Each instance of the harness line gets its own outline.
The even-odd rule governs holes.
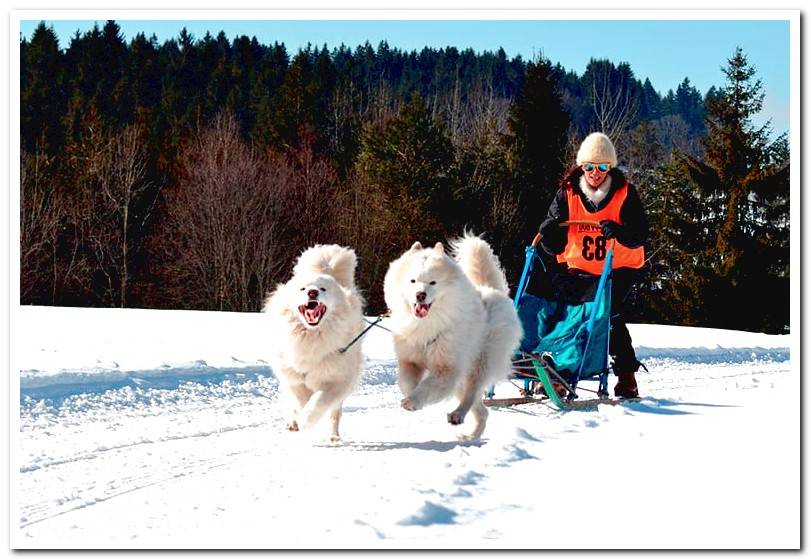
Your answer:
[[[382,321],[385,315],[380,315],[382,316],[378,316],[374,322],[370,322],[364,318],[364,320],[370,325],[362,331],[344,347],[338,350],[339,355],[344,353],[355,343],[373,327],[378,325],[379,322]],[[386,330],[390,330],[382,326],[378,327]]]

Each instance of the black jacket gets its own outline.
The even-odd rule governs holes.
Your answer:
[[[573,189],[580,197],[587,211],[597,212],[609,203],[617,189],[627,182],[623,172],[616,168],[612,169],[609,173],[612,182],[611,188],[606,196],[596,207],[588,200],[580,189],[579,182],[583,174],[582,169],[578,167],[565,178],[550,206],[546,217],[539,227],[541,235],[541,247],[547,254],[554,255],[562,253],[565,248],[567,240],[567,228],[558,225],[568,220],[567,189]],[[623,227],[622,234],[616,239],[628,248],[635,248],[644,245],[648,238],[649,232],[648,221],[642,204],[635,186],[628,182],[628,191],[627,196],[620,211],[620,217]]]

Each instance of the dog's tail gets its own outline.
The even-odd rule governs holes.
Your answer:
[[[453,256],[471,282],[478,287],[486,286],[499,291],[509,296],[509,289],[504,272],[501,267],[499,260],[488,243],[481,238],[466,231],[463,236],[450,242]]]
[[[331,245],[316,245],[303,252],[298,259],[293,270],[294,275],[306,272],[311,272],[332,275],[341,286],[349,288],[353,286],[357,258],[355,253],[352,249],[333,244]]]

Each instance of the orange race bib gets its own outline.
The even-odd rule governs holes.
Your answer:
[[[557,255],[558,262],[564,262],[571,268],[577,268],[596,275],[600,274],[609,248],[614,248],[613,268],[641,268],[644,263],[644,247],[629,248],[616,241],[612,243],[602,235],[601,228],[597,225],[573,223],[568,226],[567,242],[563,253]],[[603,220],[610,220],[620,223],[620,210],[627,196],[628,188],[626,183],[615,192],[610,202],[598,212],[589,212],[584,206],[580,197],[571,189],[566,190],[570,222],[587,221],[598,223]]]

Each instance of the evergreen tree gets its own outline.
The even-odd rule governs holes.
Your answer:
[[[275,103],[279,102],[279,90],[285,79],[289,62],[289,57],[284,45],[277,42],[267,50],[259,61],[256,75],[251,91],[250,104],[251,110],[254,114],[254,124],[250,134],[251,138],[257,147],[266,148],[271,145],[276,137],[276,132],[274,116],[275,112]]]
[[[678,106],[676,101],[676,97],[674,92],[671,88],[667,93],[662,99],[660,105],[660,109],[662,116],[671,115],[678,115]]]
[[[708,102],[707,135],[704,143],[705,161],[687,156],[683,158],[689,176],[710,204],[704,220],[714,231],[714,242],[706,248],[704,260],[713,272],[712,294],[706,294],[703,303],[711,309],[711,321],[718,327],[779,332],[788,326],[788,271],[779,264],[785,261],[781,255],[787,248],[787,233],[782,240],[779,231],[788,229],[788,161],[784,145],[774,146],[769,144],[770,124],[755,128],[750,121],[762,108],[763,99],[762,82],[755,79],[756,71],[738,47],[724,69],[727,84]]]
[[[316,138],[316,148],[319,153],[327,153],[330,143],[328,129],[324,124],[329,122],[331,118],[330,113],[337,80],[335,68],[325,44],[320,52],[316,51],[313,72],[313,90],[316,100],[310,122]]]
[[[642,86],[640,101],[640,106],[639,117],[643,120],[657,120],[661,115],[661,99],[648,78],[646,78]]]
[[[563,105],[570,116],[571,126],[574,131],[587,131],[590,124],[588,124],[591,114],[587,101],[587,94],[583,82],[575,72],[569,71],[562,74],[559,83]]]
[[[335,65],[336,81],[327,111],[326,125],[325,129],[326,133],[327,149],[331,158],[335,161],[337,171],[342,177],[346,177],[354,164],[360,148],[360,133],[362,125],[361,107],[362,103],[362,92],[353,79],[353,62],[348,59],[343,59]]]
[[[148,41],[143,33],[138,33],[130,43],[127,70],[127,81],[130,85],[131,90],[133,114],[126,120],[135,122],[143,129],[154,129],[156,114],[160,100],[161,86],[157,41],[154,34]]]
[[[371,309],[384,310],[381,278],[389,262],[418,239],[428,245],[443,240],[451,233],[459,234],[457,223],[468,216],[458,216],[459,210],[453,206],[453,195],[457,188],[453,147],[442,123],[433,118],[419,94],[415,92],[409,102],[402,106],[399,112],[381,125],[369,124],[363,133],[351,193],[346,194],[344,223],[348,239],[362,241],[352,245],[358,247],[359,258],[367,265],[359,280],[368,295],[367,302]]]
[[[250,105],[251,85],[254,81],[258,63],[262,56],[261,49],[255,37],[251,39],[244,35],[234,39],[232,47],[232,55],[226,80],[230,87],[225,104],[225,111],[237,117],[243,135],[247,137],[254,126],[256,115],[249,111]]]
[[[415,93],[401,111],[380,130],[368,130],[363,139],[359,159],[359,169],[368,181],[382,189],[390,199],[394,211],[400,215],[399,224],[390,224],[401,231],[395,248],[400,249],[409,239],[438,240],[443,239],[447,228],[452,230],[457,218],[451,204],[455,187],[453,148],[442,124],[433,118],[419,95]]]
[[[516,249],[526,242],[519,237],[524,225],[521,221],[523,215],[520,210],[517,191],[514,187],[508,164],[507,148],[498,130],[497,124],[491,119],[485,119],[482,126],[476,129],[477,134],[471,138],[466,139],[466,143],[456,148],[460,190],[457,193],[457,205],[461,208],[479,210],[466,214],[463,225],[477,233],[483,232],[496,253],[501,255],[502,265],[508,268],[520,267],[518,261],[520,257]]]
[[[624,62],[616,66],[611,61],[604,59],[591,59],[582,78],[587,97],[587,105],[590,112],[587,130],[579,130],[581,137],[592,131],[602,131],[614,140],[619,154],[624,153],[624,133],[639,122],[642,93],[642,87],[635,78],[629,64]]]
[[[628,178],[638,186],[643,186],[651,183],[658,172],[657,168],[664,160],[664,150],[658,139],[655,128],[650,121],[645,120],[639,123],[629,134],[629,139],[626,144],[628,148],[626,156]]]
[[[304,129],[313,127],[313,118],[316,105],[316,85],[314,79],[314,74],[311,45],[308,45],[306,50],[301,50],[293,57],[278,95],[278,101],[273,107],[271,142],[276,147],[291,150],[298,145],[299,133]]]
[[[231,58],[231,46],[224,32],[220,32],[215,39],[207,33],[198,46],[200,53],[200,67],[208,70],[209,75],[202,101],[202,108],[201,115],[204,122],[209,122],[225,105],[228,98],[230,88],[233,84],[230,73],[229,62]]]
[[[548,60],[542,59],[528,63],[522,90],[512,106],[508,120],[509,133],[505,140],[509,154],[509,165],[516,194],[516,203],[520,211],[520,228],[515,233],[517,237],[515,247],[522,247],[531,240],[546,212],[568,163],[566,159],[567,136],[570,120],[562,102],[552,65]]]
[[[703,262],[704,251],[712,236],[712,231],[701,218],[703,211],[702,195],[684,172],[684,167],[675,159],[659,166],[640,193],[646,208],[650,225],[651,237],[648,246],[649,270],[641,290],[645,318],[654,322],[674,321],[678,324],[692,326],[707,325],[708,309],[702,302],[709,289],[711,274]]]
[[[100,106],[102,113],[107,115],[107,121],[118,127],[130,124],[134,109],[131,89],[132,85],[127,78],[126,73],[128,50],[119,26],[115,21],[108,20],[102,29],[102,48],[105,55],[102,67],[106,75],[98,91],[100,101],[105,100]]]
[[[397,191],[428,199],[436,199],[449,191],[452,183],[449,171],[453,165],[453,149],[445,133],[444,126],[432,117],[420,96],[415,93],[410,100],[382,131],[370,133],[364,140],[363,153],[369,174]]]
[[[147,279],[143,271],[151,256],[170,255],[163,222],[176,211],[177,198],[168,195],[192,168],[179,147],[225,109],[237,117],[242,141],[291,175],[282,182],[320,201],[332,190],[350,202],[354,214],[339,228],[372,266],[364,282],[373,288],[388,261],[417,238],[430,243],[469,226],[487,235],[513,278],[521,269],[524,245],[530,240],[571,157],[569,135],[591,131],[598,97],[604,105],[618,94],[626,99],[620,150],[630,175],[665,232],[652,248],[663,267],[649,288],[662,297],[658,312],[677,309],[696,324],[718,322],[723,301],[701,302],[711,288],[753,292],[758,280],[773,294],[788,288],[788,156],[785,136],[773,142],[746,123],[736,136],[734,106],[743,98],[729,87],[709,90],[703,100],[687,79],[662,99],[648,80],[640,84],[628,65],[593,60],[582,76],[544,60],[528,63],[501,50],[480,53],[449,47],[402,51],[386,43],[333,49],[309,46],[290,56],[283,44],[261,45],[255,38],[239,37],[230,42],[222,31],[197,40],[186,29],[163,43],[139,33],[127,44],[114,20],[75,34],[62,52],[53,31],[42,22],[29,40],[21,39],[21,134],[25,231],[21,249],[33,256],[24,263],[28,300],[65,305],[124,301],[136,305],[184,300],[181,293],[164,298],[160,278]],[[129,227],[114,227],[100,206],[98,173],[119,169],[104,148],[134,123],[139,131],[142,193],[125,206]],[[114,255],[112,231],[126,233],[126,256],[118,288],[109,262],[103,265],[100,255]],[[779,329],[779,299],[755,298],[762,328]],[[703,152],[696,145],[706,119],[713,126]],[[674,147],[686,154],[675,162],[663,161]],[[677,242],[680,234],[702,249]],[[351,238],[346,231],[369,228]],[[162,203],[152,211],[160,190]],[[749,116],[738,110],[738,121]]]
[[[176,40],[170,39],[165,42],[158,51],[158,63],[160,70],[161,87],[156,120],[154,127],[159,140],[156,158],[161,169],[171,170],[183,131],[181,116],[185,111],[186,99],[180,89],[179,70],[182,63],[182,56]]]
[[[63,57],[53,28],[48,27],[41,21],[33,33],[30,43],[25,43],[21,49],[20,118],[22,148],[30,153],[55,154],[62,145],[64,132],[61,120],[65,110],[66,99],[64,87]]]
[[[704,129],[704,124],[705,110],[704,101],[701,95],[690,83],[690,79],[686,77],[676,90],[674,100],[676,107],[677,114],[681,115],[690,128],[692,133],[701,133]]]
[[[179,104],[176,114],[178,118],[172,132],[176,141],[192,131],[203,126],[205,122],[202,112],[203,100],[206,89],[206,85],[211,69],[202,67],[200,63],[200,54],[196,46],[195,37],[184,26],[179,33],[177,44],[177,55],[175,59],[176,70],[172,79],[173,85],[179,96],[177,100]]]
[[[76,141],[79,133],[77,125],[89,111],[96,111],[100,119],[101,126],[108,129],[125,125],[133,113],[131,89],[125,77],[126,59],[128,50],[121,34],[119,26],[113,21],[107,21],[101,30],[97,25],[83,35],[76,34],[65,54],[68,62],[65,74],[68,78],[69,100],[66,122],[69,135]]]

